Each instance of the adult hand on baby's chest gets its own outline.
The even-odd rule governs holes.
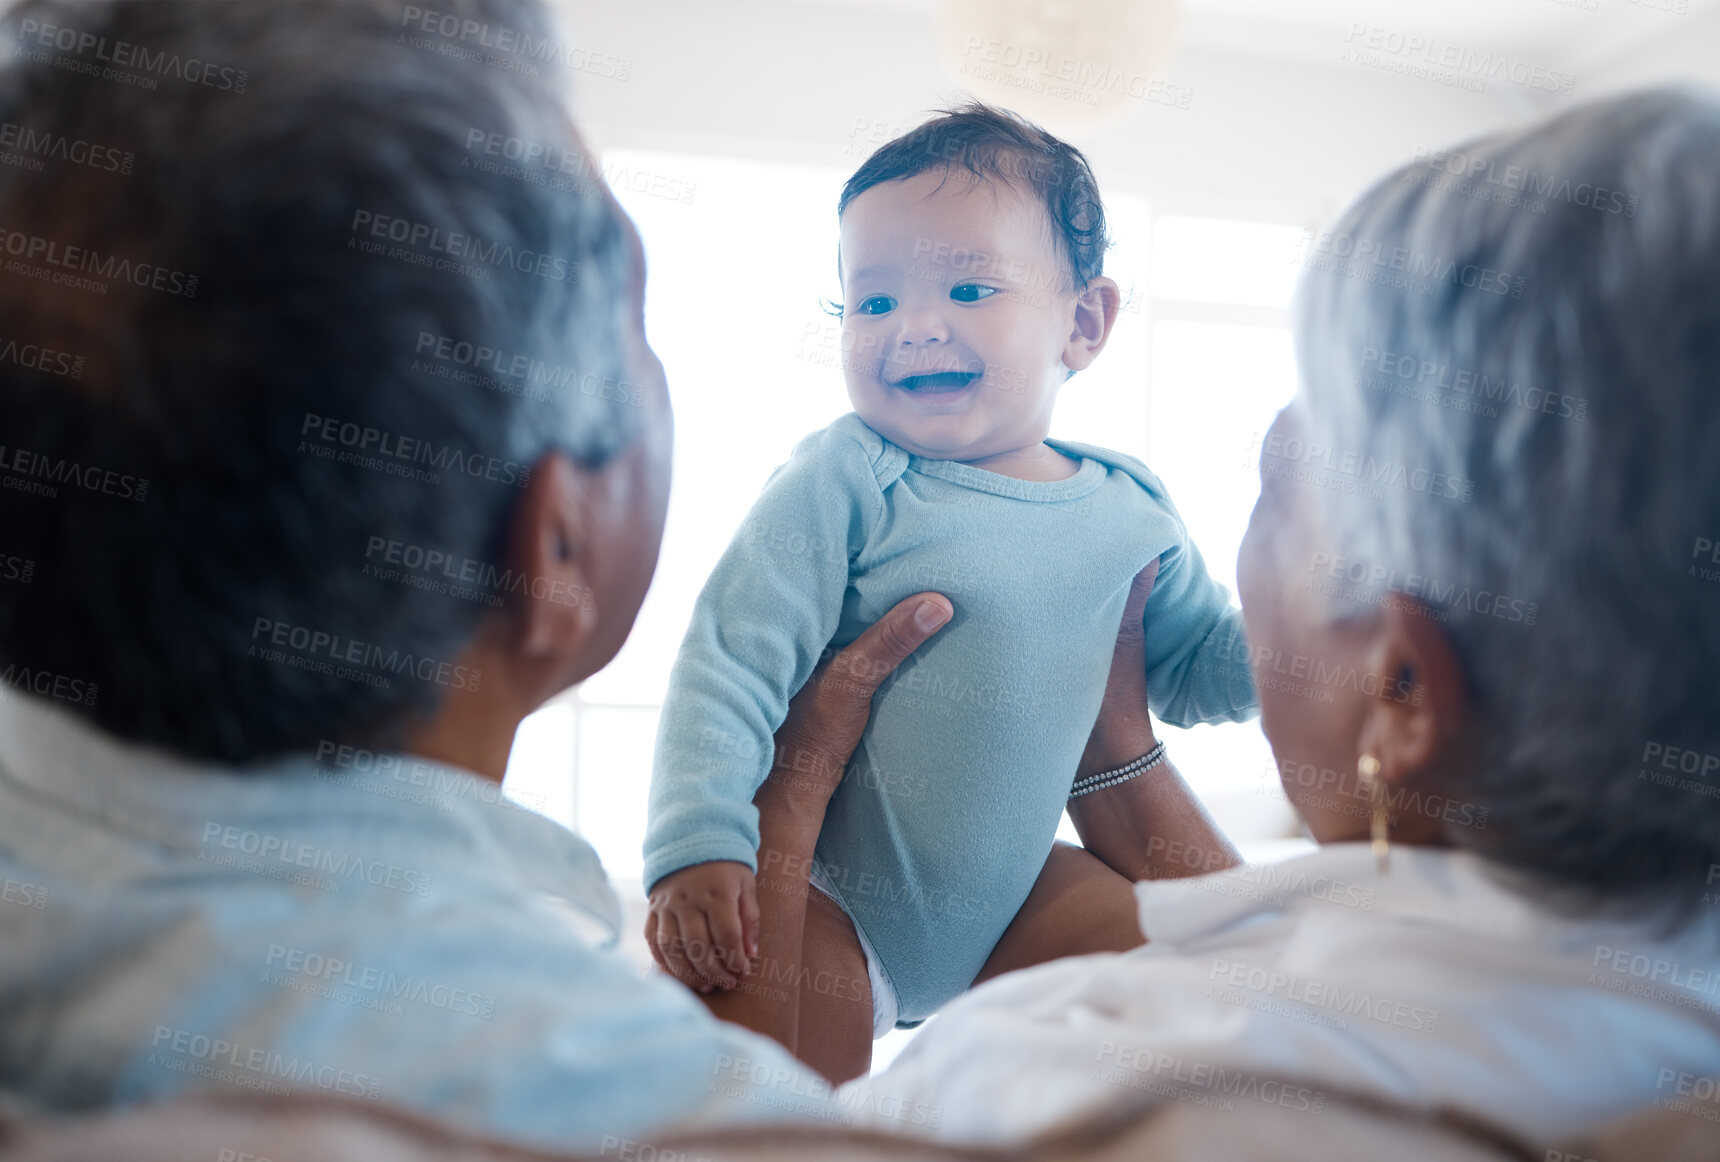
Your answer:
[[[819,666],[791,701],[784,722],[776,733],[772,770],[754,801],[810,816],[820,816],[839,783],[870,718],[873,697],[882,682],[924,642],[946,624],[952,613],[949,600],[931,593],[915,595],[900,602],[847,647]]]

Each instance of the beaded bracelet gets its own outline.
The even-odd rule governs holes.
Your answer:
[[[1163,762],[1165,758],[1165,744],[1161,741],[1145,754],[1122,767],[1109,771],[1097,773],[1075,781],[1070,790],[1070,799],[1125,782],[1135,778]]]

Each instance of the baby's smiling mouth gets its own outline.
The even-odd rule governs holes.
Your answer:
[[[981,373],[972,371],[940,371],[907,376],[891,382],[891,386],[912,392],[928,394],[959,391],[967,387],[981,377]]]

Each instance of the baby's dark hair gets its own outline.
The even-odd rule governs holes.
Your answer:
[[[909,179],[941,168],[946,177],[956,166],[966,170],[976,180],[1000,180],[1033,193],[1045,207],[1070,265],[1076,291],[1083,289],[1102,272],[1104,253],[1108,246],[1104,210],[1094,176],[1082,152],[1017,114],[972,100],[949,109],[876,150],[845,183],[838,205],[839,216],[856,196],[883,182]]]

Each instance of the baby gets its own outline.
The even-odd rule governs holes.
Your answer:
[[[854,412],[804,439],[771,480],[701,592],[663,707],[650,800],[644,871],[658,925],[691,941],[709,936],[718,963],[745,966],[760,831],[752,798],[771,767],[773,733],[825,650],[841,649],[904,597],[932,589],[950,598],[955,616],[880,689],[869,725],[826,815],[810,880],[851,920],[867,961],[874,1036],[918,1023],[971,985],[1044,866],[1102,697],[1130,581],[1155,559],[1159,567],[1144,616],[1150,705],[1161,720],[1178,725],[1247,718],[1257,712],[1240,614],[1211,578],[1158,478],[1133,457],[1047,437],[1058,389],[1102,352],[1119,309],[1118,285],[1100,274],[1106,240],[1100,195],[1081,152],[1006,112],[969,104],[880,147],[847,182],[839,204],[844,374]],[[805,960],[819,957],[809,925]]]

